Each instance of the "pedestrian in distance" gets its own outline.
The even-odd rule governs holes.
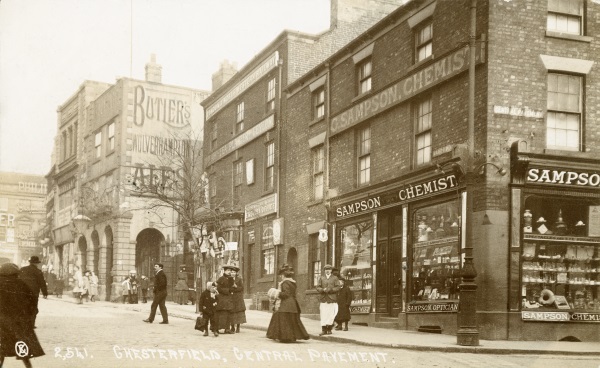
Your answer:
[[[35,309],[34,307],[35,312],[32,316],[31,324],[34,329],[36,317],[39,311],[38,308],[39,295],[41,291],[45,299],[47,298],[48,294],[46,282],[44,279],[43,273],[40,269],[40,259],[36,256],[31,256],[29,259],[29,265],[22,268],[19,273],[19,277],[30,289],[34,297]]]
[[[231,270],[236,266],[226,265],[223,268],[223,275],[217,280],[216,285],[218,293],[217,298],[216,314],[217,316],[217,330],[223,329],[225,334],[230,334],[235,333],[230,330],[231,322],[231,316],[233,308],[233,290],[234,281],[231,275]]]
[[[136,270],[130,270],[130,276],[129,274],[130,283],[129,304],[138,304],[138,280],[136,274],[137,274]]]
[[[246,317],[246,308],[244,300],[244,289],[243,280],[239,273],[240,269],[237,267],[233,267],[231,271],[231,276],[234,280],[234,284],[232,288],[232,292],[233,306],[231,318],[231,325],[230,330],[236,333],[240,333],[240,325],[247,322]]]
[[[274,304],[278,306],[272,316],[265,337],[285,343],[293,342],[300,339],[304,340],[308,340],[309,336],[305,328],[300,319],[301,310],[296,298],[297,283],[293,278],[294,274],[293,268],[286,264],[281,267],[278,273],[281,280],[278,285],[279,292],[277,298],[281,301]]]
[[[82,272],[78,266],[74,266],[73,284],[73,289],[72,289],[74,297],[77,299],[77,304],[83,304],[83,300],[84,284]]]
[[[142,301],[143,303],[147,303],[147,294],[149,286],[149,282],[148,278],[144,275],[142,275],[141,278],[140,283],[140,287],[142,294]]]
[[[331,335],[335,317],[337,314],[338,307],[337,302],[337,293],[340,288],[340,286],[338,278],[332,274],[332,266],[328,264],[324,267],[323,275],[321,275],[316,285],[316,289],[319,293],[320,309],[320,322],[322,330],[319,336],[327,335]]]
[[[64,289],[64,280],[58,275],[56,275],[56,277],[54,285],[54,292],[57,298],[62,298],[63,293]]]
[[[206,289],[200,294],[199,303],[199,309],[202,314],[202,317],[206,322],[205,328],[203,336],[208,336],[209,332],[209,326],[215,337],[219,337],[218,328],[216,321],[217,291],[216,284],[213,282],[207,282]]]
[[[89,292],[90,300],[95,303],[95,298],[97,297],[98,293],[98,286],[99,280],[97,276],[94,271],[90,271],[90,275],[88,276],[89,280],[89,286],[90,284]]]
[[[167,296],[167,278],[163,270],[163,264],[159,263],[154,264],[155,273],[154,292],[154,296],[153,301],[151,305],[151,311],[149,317],[143,321],[151,324],[154,321],[156,313],[157,307],[159,307],[162,318],[162,322],[159,324],[168,324],[168,318],[167,309],[165,304]]]
[[[36,297],[30,288],[23,280],[19,278],[19,270],[18,266],[12,263],[5,263],[0,268],[0,367],[2,367],[4,362],[5,357],[16,357],[17,360],[22,360],[26,367],[32,367],[30,359],[36,357],[45,355],[32,326],[31,321],[37,312],[37,306]]]
[[[131,285],[131,280],[129,276],[126,276],[122,283],[122,296],[123,304],[128,303],[130,303],[130,298],[132,286]]]
[[[348,323],[351,318],[350,311],[350,306],[353,299],[353,294],[344,278],[340,277],[339,280],[341,286],[338,292],[337,297],[338,311],[334,321],[338,324],[337,325],[334,330],[342,330],[342,324],[345,324],[342,331],[348,331]]]
[[[185,279],[179,279],[175,287],[175,288],[177,295],[177,300],[180,305],[187,305],[189,290],[189,288]]]
[[[89,298],[90,282],[89,277],[90,275],[90,271],[85,271],[83,274],[82,278],[83,282],[83,286],[82,297],[85,297],[86,302],[89,302]]]

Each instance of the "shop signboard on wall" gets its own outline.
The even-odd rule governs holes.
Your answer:
[[[407,305],[406,311],[410,313],[420,313],[427,312],[425,313],[452,312],[458,312],[458,302],[433,302],[429,303],[425,302],[421,302],[417,303],[412,303]]]
[[[392,205],[396,205],[443,192],[458,186],[458,180],[455,174],[449,174],[427,181],[408,184],[397,190],[369,197],[365,199],[358,200],[340,205],[335,208],[334,213],[337,219],[349,217]]]
[[[522,311],[522,320],[527,321],[559,322],[589,322],[600,323],[600,313],[586,313],[580,312],[558,311]]]
[[[351,305],[350,308],[350,313],[355,314],[369,314],[370,312],[371,306],[369,305]]]
[[[277,212],[277,207],[278,203],[277,198],[277,193],[264,197],[245,206],[245,222],[251,221],[264,216]]]
[[[600,188],[600,172],[593,172],[577,171],[566,169],[555,169],[536,167],[532,167],[528,169],[526,179],[527,183],[549,185],[557,185],[575,187],[585,187]]]

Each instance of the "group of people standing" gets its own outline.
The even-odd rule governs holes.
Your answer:
[[[215,337],[219,336],[219,331],[222,330],[226,334],[234,334],[240,332],[240,325],[246,322],[246,316],[245,312],[246,308],[243,295],[244,291],[243,279],[239,274],[239,268],[232,265],[224,265],[222,276],[218,278],[216,282],[208,282],[205,290],[201,293],[199,301],[199,306],[202,317],[207,322],[204,331],[204,336],[208,336],[209,330],[212,331]]]
[[[99,281],[97,275],[92,271],[88,271],[82,272],[78,266],[74,266],[73,287],[73,293],[78,302],[77,304],[83,304],[83,300],[95,302],[96,297],[98,296],[98,283]]]
[[[130,275],[125,278],[122,283],[122,300],[123,304],[127,303],[132,304],[139,304],[139,292],[141,289],[142,302],[147,304],[147,295],[149,284],[148,278],[143,274],[139,280],[136,276],[136,270],[130,271]]]

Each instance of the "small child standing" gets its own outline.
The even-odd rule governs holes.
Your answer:
[[[344,279],[340,277],[339,279],[341,287],[337,295],[338,312],[334,320],[338,325],[334,328],[337,330],[342,330],[342,323],[345,323],[343,330],[348,332],[348,323],[351,318],[350,311],[350,306],[353,299],[353,294],[349,287]]]
[[[207,282],[206,289],[201,293],[199,303],[199,308],[202,314],[202,317],[206,320],[206,324],[203,336],[208,336],[209,326],[215,337],[219,337],[218,331],[218,327],[216,323],[216,313],[215,309],[217,304],[216,296],[217,294],[217,290],[216,285],[212,282]]]

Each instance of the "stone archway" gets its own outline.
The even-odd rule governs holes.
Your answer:
[[[105,287],[105,301],[111,301],[112,292],[113,274],[112,275],[114,259],[113,258],[113,250],[114,246],[113,241],[113,232],[111,227],[107,226],[104,230],[104,234],[106,247],[106,253],[104,267],[102,271],[104,278],[103,276]],[[99,278],[102,277],[100,274]]]
[[[161,246],[165,245],[165,236],[159,231],[152,228],[148,228],[141,231],[136,238],[136,249],[135,268],[139,277],[143,275],[147,276],[148,278],[152,280],[154,275],[153,268],[155,262],[160,262]]]
[[[84,274],[87,269],[87,242],[86,238],[83,235],[78,238],[78,244],[75,262],[75,265],[79,267]]]

